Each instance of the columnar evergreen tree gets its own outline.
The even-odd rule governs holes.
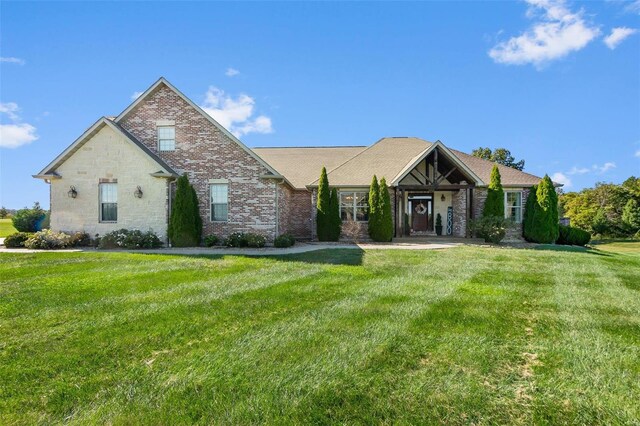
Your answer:
[[[341,233],[341,227],[342,223],[340,215],[340,207],[337,188],[333,188],[330,195],[329,210],[329,216],[328,220],[329,230],[328,235],[330,241],[338,241],[340,237]]]
[[[489,182],[487,197],[484,205],[483,212],[483,217],[504,217],[504,192],[502,186],[500,173],[497,165],[494,165],[491,172],[490,183]]]
[[[372,239],[377,241],[377,231],[379,227],[380,218],[378,208],[379,210],[379,199],[380,191],[378,181],[376,175],[374,175],[371,183],[368,198],[368,234]]]
[[[202,221],[199,212],[197,196],[194,189],[189,182],[188,176],[185,174],[177,179],[176,192],[171,212],[171,216],[169,221],[168,234],[171,244],[176,247],[186,247],[199,245],[202,229]]]
[[[557,240],[559,235],[558,212],[557,204],[558,200],[554,185],[547,174],[536,188],[536,201],[531,209],[529,200],[527,200],[524,228],[525,238],[529,241],[540,243],[553,243]]]
[[[533,242],[533,238],[534,236],[533,231],[535,226],[535,222],[537,201],[537,185],[535,185],[530,188],[528,196],[526,201],[525,208],[523,216],[523,237],[528,241]]]
[[[330,203],[330,192],[326,168],[323,166],[319,181],[317,197],[317,204],[316,223],[318,240],[323,241],[329,241],[329,226],[328,222],[330,217],[329,211]]]
[[[387,184],[386,183],[386,179],[383,177],[380,181],[379,189],[380,193],[379,198],[379,233],[378,231],[379,241],[387,242],[392,240],[393,234],[393,222],[390,197]]]

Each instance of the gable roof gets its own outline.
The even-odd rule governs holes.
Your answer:
[[[497,165],[501,176],[502,185],[508,187],[528,187],[539,183],[541,178],[537,176],[500,164],[476,157],[454,149],[450,149],[456,156],[487,184],[490,182],[491,171],[494,165]]]
[[[331,147],[288,147],[254,148],[253,151],[275,168],[279,172],[286,177],[293,187],[297,189],[306,189],[306,186],[318,178],[321,172],[323,166],[330,170],[345,162],[365,149],[365,146],[335,146]]]
[[[261,176],[264,178],[269,177],[287,179],[279,173],[269,164],[253,151],[246,146],[242,142],[197,105],[168,81],[164,77],[160,77],[157,81],[146,90],[137,98],[123,111],[113,121],[118,123],[145,99],[156,91],[159,87],[163,85],[174,92],[210,122],[219,130],[268,170],[274,176]]]
[[[78,138],[39,173],[32,176],[36,178],[48,179],[57,177],[56,169],[77,151],[89,140],[104,127],[107,126],[115,132],[123,137],[155,162],[160,167],[159,176],[179,176],[176,172],[158,156],[150,150],[141,142],[118,124],[105,117],[101,117]]]

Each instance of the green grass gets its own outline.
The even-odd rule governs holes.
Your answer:
[[[0,238],[3,238],[16,232],[18,231],[13,227],[12,220],[10,219],[0,219]]]
[[[598,241],[592,245],[599,250],[610,252],[627,253],[635,253],[640,254],[640,241],[636,240],[606,240],[602,241]]]
[[[277,258],[201,257],[115,253],[49,253],[0,255],[0,424],[70,423],[147,424],[347,423],[468,424],[637,424],[640,417],[640,254],[588,250],[578,252],[467,247],[439,251],[331,250]]]

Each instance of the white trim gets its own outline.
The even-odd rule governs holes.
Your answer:
[[[434,143],[433,143],[404,167],[398,175],[391,181],[390,186],[397,186],[401,180],[409,174],[418,164],[421,161],[436,148],[440,148],[447,158],[459,167],[463,169],[463,171],[475,180],[475,184],[479,186],[484,185],[484,182],[456,156],[440,141],[438,140]]]
[[[520,205],[516,206],[519,210],[519,220],[515,221],[515,223],[522,223],[523,219],[523,190],[514,190],[510,191],[504,191],[504,215],[505,219],[511,219],[510,211],[512,207],[508,207],[507,202],[507,194],[511,193],[520,194]]]
[[[132,110],[154,91],[158,87],[163,84],[179,96],[229,138],[241,147],[246,152],[263,166],[276,177],[286,179],[265,161],[245,145],[235,136],[231,133],[197,105],[170,83],[163,77],[161,77],[140,96],[136,99],[121,113],[113,120],[118,123]]]

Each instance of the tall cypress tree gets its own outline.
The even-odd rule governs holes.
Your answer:
[[[528,198],[525,213],[525,222],[524,226],[525,238],[529,241],[539,243],[553,243],[557,240],[559,235],[558,214],[558,200],[554,185],[548,175],[546,174],[535,190],[536,200],[532,210],[530,207]]]
[[[393,234],[393,222],[390,197],[387,184],[386,183],[386,179],[383,177],[380,181],[379,189],[380,193],[379,198],[379,241],[388,242],[392,240]]]
[[[323,166],[319,181],[317,197],[317,211],[316,216],[317,236],[319,241],[329,241],[329,229],[328,221],[330,217],[329,213],[330,199],[330,193],[326,168]]]
[[[530,188],[528,196],[526,201],[524,213],[523,218],[523,237],[528,241],[532,242],[535,235],[535,229],[537,205],[537,185],[535,185]]]
[[[379,205],[380,189],[376,175],[374,175],[371,183],[368,198],[368,234],[373,240],[378,241],[378,235],[380,219],[379,209]]]
[[[491,172],[490,183],[489,183],[487,196],[483,210],[483,216],[488,217],[493,216],[504,217],[504,193],[501,182],[501,176],[498,167],[494,164]]]
[[[329,241],[338,241],[340,237],[341,231],[341,226],[340,207],[339,203],[338,192],[336,188],[332,188],[330,196],[329,209],[329,217],[328,221],[329,227]]]
[[[188,176],[185,174],[177,179],[176,192],[171,212],[171,216],[169,221],[168,234],[171,244],[176,247],[182,247],[195,246],[199,244],[202,230],[202,221],[199,212],[197,196],[194,189],[189,182]]]

